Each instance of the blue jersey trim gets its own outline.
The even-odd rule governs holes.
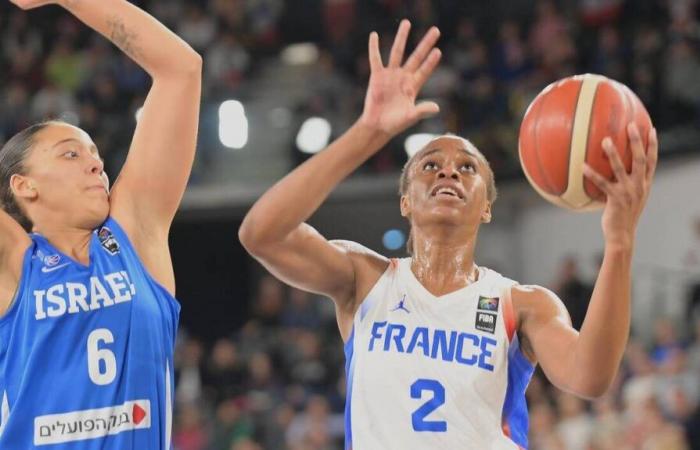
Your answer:
[[[353,378],[355,362],[354,353],[354,325],[350,337],[344,346],[344,350],[346,361],[345,365],[346,379],[346,394],[345,417],[345,450],[352,450],[352,434],[351,411],[351,406],[353,383]]]
[[[503,424],[508,426],[510,433],[510,439],[524,449],[528,449],[528,433],[529,423],[527,406],[525,392],[535,368],[520,350],[517,334],[515,334],[509,348],[508,357],[508,381],[503,411]]]
[[[26,250],[24,255],[19,282],[9,308],[3,315],[0,315],[0,326],[8,322],[10,318],[14,315],[19,308],[19,304],[22,300],[22,294],[23,292],[31,271],[31,260],[36,244],[33,240]]]

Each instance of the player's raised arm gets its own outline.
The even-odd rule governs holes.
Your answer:
[[[603,147],[611,163],[616,179],[611,182],[586,165],[584,172],[606,195],[607,199],[602,219],[602,225],[605,242],[604,257],[584,322],[579,334],[571,327],[566,310],[553,293],[538,289],[527,292],[514,291],[514,301],[523,301],[527,306],[521,330],[549,379],[560,388],[588,398],[600,396],[605,393],[616,375],[629,336],[631,308],[631,266],[637,223],[646,203],[656,165],[658,144],[655,130],[651,129],[646,153],[636,125],[629,125],[628,132],[633,158],[632,172],[627,173],[618,153],[610,140],[604,141]]]
[[[145,229],[164,238],[184,192],[193,161],[198,123],[201,85],[201,57],[182,40],[151,16],[125,0],[61,0],[52,2],[32,0],[11,0],[24,10],[51,3],[58,3],[87,25],[108,38],[152,77],[153,83],[146,100],[125,165],[112,190],[111,212],[133,236]]]
[[[355,270],[350,253],[363,253],[356,245],[330,243],[305,222],[317,209],[335,187],[394,136],[420,119],[438,112],[438,106],[431,102],[416,104],[416,96],[440,60],[440,51],[434,47],[439,35],[437,28],[431,28],[405,63],[403,57],[411,23],[404,19],[399,28],[386,67],[381,60],[377,33],[371,33],[369,40],[369,57],[371,73],[363,114],[353,126],[326,149],[297,168],[275,185],[258,200],[246,217],[239,231],[239,236],[246,249],[273,273],[286,282],[301,288],[331,296],[337,303],[346,304],[354,298]]]

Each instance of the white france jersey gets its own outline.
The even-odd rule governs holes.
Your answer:
[[[421,285],[410,269],[411,258],[392,261],[356,312],[351,336],[345,345],[347,385],[346,416],[346,449],[364,450],[419,449],[435,448],[452,449],[489,449],[493,450],[527,448],[528,418],[524,393],[535,368],[519,350],[509,289],[517,283],[481,266],[477,282],[437,298]]]

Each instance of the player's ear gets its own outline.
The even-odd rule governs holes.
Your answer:
[[[38,195],[37,187],[33,181],[29,177],[18,174],[13,174],[10,179],[10,186],[13,193],[16,197],[31,200],[35,199]]]
[[[402,217],[409,218],[410,218],[411,207],[410,202],[408,195],[403,195],[401,196],[400,201],[400,210]]]
[[[481,218],[481,222],[484,223],[490,223],[492,217],[491,208],[491,202],[487,201],[485,206],[483,210],[482,211]]]

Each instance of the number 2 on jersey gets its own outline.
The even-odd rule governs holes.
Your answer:
[[[117,364],[115,356],[113,352],[106,348],[100,348],[100,343],[110,344],[114,342],[114,337],[111,331],[105,328],[94,329],[87,337],[87,346],[88,373],[91,380],[98,385],[106,385],[112,382],[116,375]]]
[[[431,392],[434,396],[412,413],[412,424],[414,431],[446,432],[447,428],[447,421],[438,421],[424,420],[428,415],[445,403],[445,390],[443,385],[436,380],[428,379],[417,379],[411,386],[411,398],[416,399],[422,399],[424,390]]]

